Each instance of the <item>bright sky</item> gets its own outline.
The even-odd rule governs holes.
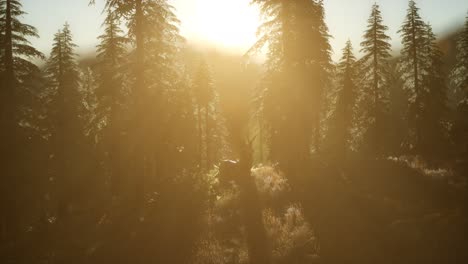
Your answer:
[[[215,46],[243,53],[254,43],[256,38],[255,33],[259,22],[257,9],[249,4],[250,0],[170,0],[176,9],[177,15],[182,22],[181,31],[188,41],[197,43],[208,42]],[[22,0],[25,11],[30,13],[24,17],[25,21],[37,27],[41,38],[32,40],[33,44],[47,54],[49,53],[53,35],[67,20],[70,24],[76,44],[80,46],[80,52],[93,50],[97,43],[96,37],[101,34],[101,23],[103,19],[101,13],[103,0],[97,0],[98,5],[94,7],[88,7],[88,0]],[[370,13],[370,9],[375,0],[324,0],[326,11],[326,20],[333,38],[331,42],[335,53],[334,60],[339,57],[340,51],[348,38],[352,41],[356,51],[357,50]],[[418,5],[421,9],[421,16],[432,24],[436,33],[441,35],[463,24],[468,11],[468,0],[417,0]],[[389,34],[392,38],[393,49],[398,50],[400,45],[400,39],[397,32],[405,16],[408,0],[379,0],[385,24],[389,26]]]

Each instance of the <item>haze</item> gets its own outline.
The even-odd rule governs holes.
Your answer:
[[[249,4],[251,0],[171,0],[172,3],[181,22],[181,31],[190,43],[204,44],[239,53],[243,53],[255,42],[257,26],[259,25],[258,11],[256,7]],[[24,21],[37,26],[41,37],[39,40],[32,40],[33,44],[48,55],[54,33],[62,26],[65,21],[69,22],[73,31],[76,42],[79,46],[80,52],[92,52],[97,43],[96,37],[102,32],[100,25],[94,22],[103,19],[101,13],[103,1],[98,1],[97,7],[89,7],[86,0],[23,0],[24,9],[29,13]],[[326,21],[332,36],[331,42],[334,52],[333,58],[337,60],[343,43],[349,38],[355,47],[359,45],[366,23],[372,3],[377,2],[381,5],[384,20],[389,27],[389,34],[392,39],[393,50],[398,51],[400,47],[400,41],[397,32],[403,20],[407,5],[407,0],[388,0],[384,1],[362,0],[325,0],[326,16]],[[463,0],[429,0],[427,1],[417,1],[419,5],[423,19],[430,21],[436,34],[442,36],[460,27],[468,10],[468,2]]]

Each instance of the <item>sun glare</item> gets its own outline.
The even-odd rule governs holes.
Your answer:
[[[231,49],[245,49],[250,47],[256,40],[256,31],[260,22],[258,10],[256,7],[249,4],[250,0],[203,0],[197,3],[196,10],[196,20],[193,25],[187,25],[195,30],[199,38],[203,41],[205,41]]]

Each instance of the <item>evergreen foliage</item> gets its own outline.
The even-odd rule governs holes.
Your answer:
[[[436,37],[432,31],[431,25],[426,24],[426,42],[424,45],[424,52],[427,57],[427,61],[422,67],[424,74],[422,83],[423,91],[421,97],[422,104],[421,121],[422,129],[420,142],[421,146],[420,152],[425,156],[432,159],[442,157],[447,155],[445,147],[449,145],[447,120],[448,116],[447,97],[447,90],[445,74],[443,68],[442,53],[436,42]]]
[[[213,103],[215,97],[215,93],[209,69],[207,63],[202,61],[195,75],[193,82],[193,93],[197,107],[198,132],[199,140],[199,162],[201,167],[203,163],[207,166],[204,168],[209,170],[212,164],[211,158],[212,154],[211,145],[211,134],[213,127],[211,120],[212,118]],[[204,155],[202,155],[203,150],[205,151]],[[201,158],[205,156],[205,159]],[[203,142],[203,137],[204,139],[204,145]],[[203,131],[205,132],[203,136]]]
[[[125,101],[125,81],[126,71],[124,66],[127,62],[127,47],[128,39],[123,35],[123,31],[120,27],[120,20],[115,12],[112,8],[108,8],[106,18],[103,24],[104,30],[104,34],[99,37],[100,43],[97,47],[97,58],[99,63],[97,67],[98,77],[98,86],[96,93],[98,100],[96,119],[98,125],[95,129],[100,132],[100,138],[99,143],[104,149],[106,158],[107,172],[111,180],[112,189],[116,195],[121,194],[123,171],[122,163],[123,161],[123,138],[125,115],[124,109],[128,108],[128,99]]]
[[[460,154],[466,158],[468,155],[468,122],[466,117],[468,114],[468,16],[467,16],[463,30],[460,32],[457,43],[457,49],[456,64],[450,76],[452,92],[455,96],[456,110],[454,132],[453,131],[455,143],[458,147],[457,149]]]
[[[0,0],[0,128],[0,165],[1,169],[0,192],[0,210],[6,212],[4,217],[0,220],[4,229],[0,242],[10,240],[15,242],[20,230],[20,213],[14,202],[17,195],[24,194],[24,187],[21,183],[21,179],[27,177],[28,170],[19,168],[25,167],[26,160],[21,159],[28,156],[24,146],[28,144],[27,136],[33,129],[29,130],[25,127],[32,125],[26,122],[31,120],[31,107],[27,104],[37,98],[29,91],[31,82],[39,82],[39,69],[31,60],[36,59],[43,59],[44,55],[31,45],[29,41],[30,37],[39,37],[36,28],[22,22],[22,16],[27,14],[23,11],[21,1],[17,0]]]
[[[404,81],[405,87],[409,95],[409,104],[410,104],[408,120],[412,125],[412,139],[410,144],[415,148],[419,148],[421,143],[422,123],[421,114],[423,106],[422,99],[424,90],[422,82],[424,73],[423,70],[424,65],[427,61],[427,55],[424,51],[424,47],[427,42],[426,25],[419,14],[419,9],[416,5],[415,1],[411,0],[408,8],[404,23],[398,32],[402,34],[402,40],[403,48],[401,52],[402,56],[400,63],[400,68],[401,76]]]
[[[410,140],[410,148],[414,149],[417,153],[433,157],[436,153],[441,154],[441,145],[445,145],[446,126],[445,122],[447,114],[446,103],[447,99],[445,78],[442,66],[442,54],[435,41],[436,39],[429,24],[426,24],[419,15],[419,10],[414,1],[410,1],[407,15],[401,30],[403,45],[401,65],[401,71],[405,86],[409,94],[409,106],[408,121],[412,124],[413,136]],[[435,142],[442,144],[437,146]]]
[[[80,156],[80,150],[82,146],[85,133],[83,115],[84,111],[83,100],[83,94],[80,90],[80,74],[76,58],[75,48],[78,46],[73,43],[73,39],[69,24],[67,22],[54,36],[53,44],[51,53],[47,63],[47,70],[51,99],[48,111],[48,117],[52,123],[51,126],[51,141],[53,145],[53,153],[55,164],[55,171],[60,191],[58,195],[59,206],[58,207],[58,218],[63,218],[68,217],[72,199],[71,190],[79,179],[77,172],[78,166],[77,162]]]
[[[104,0],[102,35],[98,37],[95,58],[80,57],[68,22],[54,35],[50,56],[44,66],[39,63],[45,57],[28,41],[39,34],[35,28],[22,22],[25,13],[20,0],[0,0],[0,264],[33,263],[234,263],[451,263],[467,263],[466,206],[468,163],[468,19],[458,38],[456,63],[449,77],[451,51],[444,55],[430,24],[421,18],[416,2],[411,0],[400,32],[403,46],[400,57],[392,59],[390,39],[378,4],[373,4],[360,47],[360,56],[355,55],[351,41],[347,41],[339,61],[332,63],[329,31],[325,21],[325,2],[321,0],[250,0],[258,8],[263,22],[258,29],[258,39],[245,56],[202,50],[186,43],[179,30],[180,22],[170,0]],[[262,65],[250,56],[265,52],[266,57]],[[449,93],[455,94],[455,103],[449,100]]]
[[[265,79],[265,89],[262,93],[262,104],[263,115],[269,127],[269,132],[271,155],[272,160],[278,162],[286,170],[294,170],[309,158],[312,147],[318,152],[321,139],[322,98],[329,80],[329,73],[331,69],[331,61],[330,57],[331,49],[329,42],[328,29],[324,21],[323,1],[258,1],[254,0],[253,3],[258,5],[265,20],[264,24],[259,29],[259,41],[252,47],[251,52],[258,50],[268,43],[268,48]],[[296,138],[292,143],[288,138]]]
[[[456,64],[451,74],[452,85],[455,90],[460,96],[458,103],[463,104],[467,104],[466,100],[468,92],[468,16],[467,16],[463,30],[460,33],[457,40],[457,47]]]
[[[386,33],[388,27],[384,25],[379,5],[374,3],[368,22],[367,30],[365,31],[361,45],[361,51],[364,55],[360,60],[360,87],[361,85],[360,101],[362,112],[360,118],[364,120],[363,123],[364,128],[360,128],[369,131],[363,132],[369,137],[364,139],[364,143],[371,146],[373,154],[381,154],[383,143],[383,136],[385,129],[385,123],[383,119],[387,110],[388,98],[388,78],[389,62],[391,46],[389,42],[390,38]]]
[[[356,69],[356,59],[353,53],[352,43],[348,40],[344,49],[342,57],[337,67],[339,81],[339,85],[336,98],[336,102],[332,119],[331,128],[328,135],[333,138],[334,144],[334,150],[339,158],[340,162],[344,160],[346,153],[350,147],[352,132],[352,125],[355,117],[356,107],[356,88],[357,90],[356,81],[357,76]]]

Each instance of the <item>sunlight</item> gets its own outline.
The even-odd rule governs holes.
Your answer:
[[[346,0],[0,0],[0,264],[47,263],[96,264],[144,263],[201,264],[357,263],[361,264],[468,263],[468,44],[468,0]],[[453,18],[454,28],[446,27]]]
[[[258,11],[255,7],[249,4],[250,0],[239,0],[235,1],[229,0],[202,0],[197,2],[194,26],[186,25],[193,29],[202,41],[205,41],[231,49],[247,49],[256,41],[256,31],[260,22]]]

